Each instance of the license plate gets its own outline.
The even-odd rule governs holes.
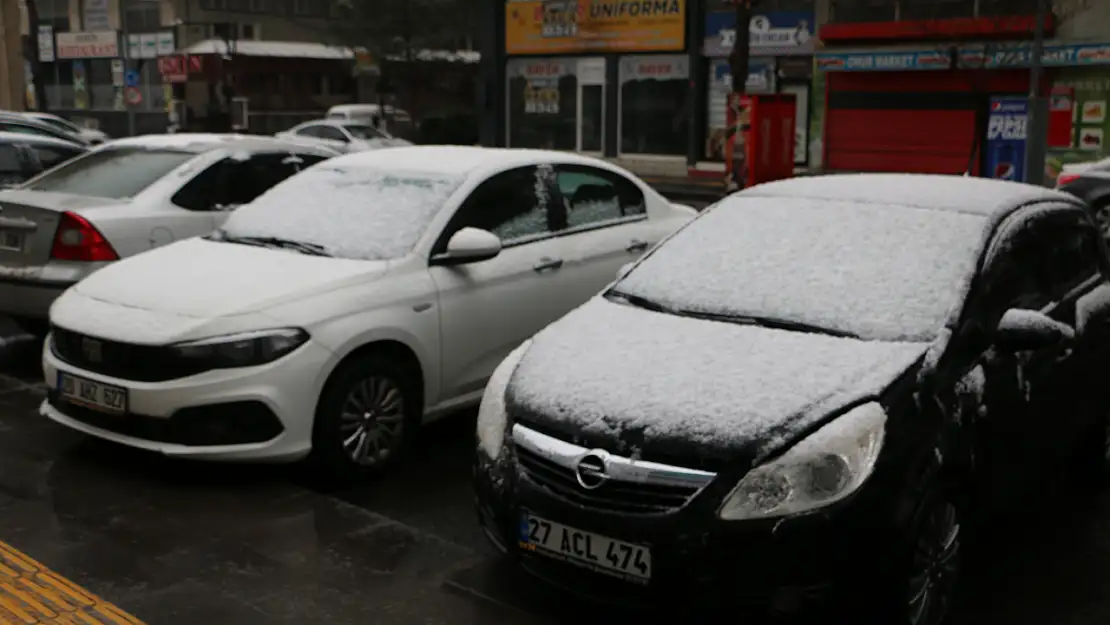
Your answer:
[[[60,396],[69,403],[111,414],[124,414],[127,409],[127,389],[111,385],[105,384],[59,372],[57,383],[57,389]]]
[[[0,229],[0,249],[11,251],[22,251],[23,247],[24,238],[22,233],[16,231]]]
[[[529,514],[524,512],[521,519],[519,545],[522,549],[558,559],[602,573],[645,585],[651,578],[651,554],[649,548],[570,527]]]

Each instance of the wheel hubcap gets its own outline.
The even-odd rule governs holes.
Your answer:
[[[909,618],[911,625],[935,625],[943,622],[952,608],[960,555],[959,526],[955,507],[949,503],[936,507],[925,521],[918,538],[913,559],[909,591]]]
[[[366,379],[352,388],[343,405],[339,430],[344,450],[353,461],[362,466],[373,466],[388,459],[400,440],[404,425],[404,400],[402,391],[395,381],[389,378],[374,376]]]

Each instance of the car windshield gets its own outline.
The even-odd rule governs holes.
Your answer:
[[[251,238],[262,237],[296,241],[317,246],[328,255],[347,259],[385,260],[399,258],[408,254],[450,197],[462,182],[462,178],[421,172],[389,171],[331,164],[324,162],[282,182],[231,215],[221,232],[222,236],[233,238]]]
[[[355,124],[345,124],[344,127],[354,138],[364,140],[371,140],[389,138],[386,134],[369,125]]]
[[[790,198],[736,197],[720,203],[660,247],[612,288],[610,295],[622,296],[631,304],[679,314],[730,321],[760,323],[773,327],[856,336],[870,340],[927,341],[936,337],[954,306],[958,305],[977,264],[987,220],[980,215],[906,207]]]
[[[133,197],[180,166],[196,157],[195,153],[179,150],[120,147],[90,152],[42,175],[28,183],[25,188],[31,190],[55,192],[103,198],[120,199]]]

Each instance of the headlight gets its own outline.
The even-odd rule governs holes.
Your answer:
[[[296,328],[285,328],[221,336],[174,344],[169,347],[176,358],[185,363],[205,366],[209,368],[233,368],[254,366],[272,362],[290,353],[305,343],[310,338],[306,331]]]
[[[477,435],[480,448],[492,459],[497,459],[502,449],[507,417],[505,403],[505,394],[512,375],[531,342],[530,338],[512,352],[498,365],[486,386],[479,410],[477,422]]]
[[[742,520],[785,516],[828,506],[855,492],[871,474],[883,443],[887,414],[880,404],[872,402],[860,406],[837,418],[797,444],[780,457],[749,472],[725,500],[718,513],[723,520]]]

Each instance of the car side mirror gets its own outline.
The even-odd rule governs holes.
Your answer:
[[[1077,300],[1076,305],[1076,331],[1082,335],[1090,325],[1110,320],[1110,284],[1101,284]]]
[[[1002,349],[1013,352],[1034,350],[1049,347],[1075,338],[1075,330],[1067,324],[1058,321],[1038,311],[1022,309],[1010,309],[1003,316],[998,325],[995,336],[995,344]]]
[[[470,227],[465,227],[456,232],[449,240],[444,254],[439,255],[435,260],[440,264],[460,264],[476,262],[490,259],[499,255],[502,249],[502,244],[500,238],[486,230]]]

